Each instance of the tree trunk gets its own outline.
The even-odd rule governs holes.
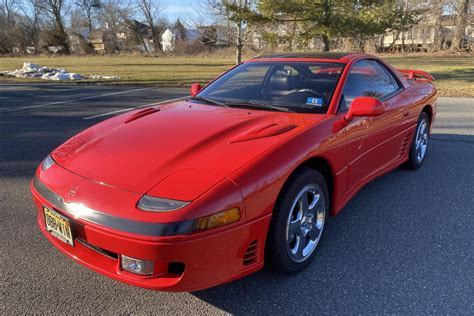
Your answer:
[[[404,53],[405,49],[405,31],[402,31],[402,39],[401,52]]]
[[[63,25],[62,20],[59,14],[60,13],[56,14],[55,15],[56,25],[58,34],[58,38],[59,38],[62,45],[64,54],[69,55],[71,54],[70,49],[68,36]]]
[[[236,47],[236,58],[235,60],[236,64],[240,64],[242,60],[242,50],[243,46],[242,35],[242,22],[240,21],[237,25],[237,34],[235,39]]]
[[[93,30],[92,21],[92,17],[90,12],[87,12],[87,19],[89,21],[87,21],[90,34]]]
[[[329,27],[331,19],[331,9],[330,4],[328,0],[325,0],[322,5],[324,12],[324,18],[323,25]],[[323,51],[327,51],[326,52],[330,51],[330,47],[329,38],[327,34],[323,34],[322,36],[323,44]]]
[[[434,13],[435,17],[434,35],[433,40],[432,51],[438,51],[442,49],[442,35],[443,31],[442,20],[442,14],[443,2],[442,0],[438,0],[436,4],[436,8]]]
[[[243,46],[239,45],[237,46],[236,47],[236,52],[235,50],[236,54],[235,59],[236,64],[240,64],[242,61],[242,47]]]
[[[456,20],[456,24],[452,43],[451,47],[451,51],[454,51],[462,49],[467,22],[468,11],[469,7],[469,0],[459,0],[458,3],[458,11],[459,13]]]
[[[323,51],[327,52],[331,50],[330,49],[329,37],[325,34],[322,35],[323,47]]]
[[[157,32],[155,27],[153,26],[152,30],[152,34],[154,45],[155,55],[159,53],[161,50],[161,46],[159,37],[159,33]]]
[[[396,36],[393,36],[393,38],[392,42],[387,49],[387,51],[393,51],[393,48],[397,40],[398,40],[400,36],[400,32],[399,30],[396,34]]]
[[[146,53],[148,54],[149,52],[148,48],[144,39],[144,38],[139,29],[136,30],[136,31],[139,38],[143,46]]]

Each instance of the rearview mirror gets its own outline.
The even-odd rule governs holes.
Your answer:
[[[191,85],[190,93],[192,97],[193,96],[197,95],[198,92],[199,94],[199,90],[200,92],[202,88],[200,84],[199,83],[195,83]]]
[[[349,122],[353,120],[354,116],[355,117],[378,116],[385,112],[385,108],[384,103],[375,98],[371,97],[358,97],[353,100],[351,104],[348,112],[345,117],[345,120]]]

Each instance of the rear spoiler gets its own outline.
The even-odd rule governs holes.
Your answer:
[[[427,73],[427,72],[420,70],[402,69],[398,69],[398,70],[405,78],[421,82],[430,82],[434,81],[434,77]]]

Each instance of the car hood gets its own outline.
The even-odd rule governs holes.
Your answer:
[[[76,135],[54,151],[52,155],[58,164],[74,173],[103,184],[138,193],[145,194],[155,187],[154,192],[160,192],[159,183],[167,184],[161,186],[164,197],[188,200],[196,197],[201,191],[211,187],[235,170],[272,146],[293,134],[306,125],[322,119],[323,115],[288,113],[228,108],[192,103],[184,101],[133,111],[102,122]],[[170,192],[175,191],[183,194]]]

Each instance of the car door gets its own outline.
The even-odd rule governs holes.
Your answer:
[[[402,109],[396,106],[397,103],[393,101],[402,89],[401,85],[385,67],[376,60],[361,60],[353,65],[348,75],[343,91],[339,111],[344,112],[348,110],[352,102],[356,97],[365,96],[375,97],[384,102],[386,109],[382,115],[374,117],[359,117],[350,122],[346,128],[348,164],[347,190],[355,189],[369,177],[382,169],[396,158],[399,153],[401,141],[398,128],[402,115]]]

